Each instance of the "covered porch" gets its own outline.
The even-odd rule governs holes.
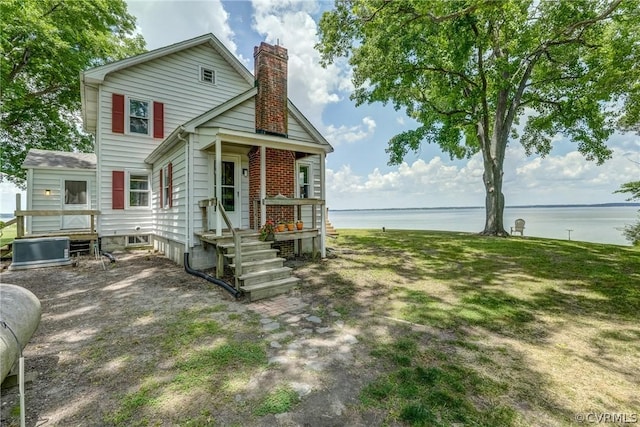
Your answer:
[[[303,230],[277,233],[276,241],[286,241],[311,239],[313,255],[326,256],[325,237],[325,148],[313,142],[294,141],[278,136],[219,129],[202,128],[197,130],[199,141],[211,140],[201,145],[200,150],[212,161],[211,198],[197,200],[202,220],[200,231],[196,231],[196,236],[202,241],[213,245],[218,238],[224,237],[224,230],[251,230],[257,233],[267,221],[292,223],[304,221]],[[229,167],[225,162],[225,156],[245,152],[248,168],[242,168],[242,184],[249,188],[239,188],[228,176]],[[301,183],[298,173],[299,162],[318,165],[314,170],[313,183]],[[306,184],[312,191],[300,189]],[[232,215],[230,209],[242,209]],[[299,243],[297,250],[302,250]]]

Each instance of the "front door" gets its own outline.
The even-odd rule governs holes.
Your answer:
[[[221,187],[221,202],[234,228],[241,228],[241,201],[240,170],[241,166],[239,156],[222,156]],[[222,228],[227,228],[225,223]],[[213,221],[209,224],[216,224]],[[216,176],[214,171],[214,181]]]
[[[63,184],[64,188],[63,206],[63,210],[86,210],[90,209],[89,205],[88,182],[85,180],[64,180]],[[62,218],[62,229],[88,229],[90,226],[90,219],[88,215],[64,215]]]

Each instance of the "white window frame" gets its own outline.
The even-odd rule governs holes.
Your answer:
[[[199,67],[199,81],[206,84],[215,86],[217,83],[217,72],[214,68],[201,65]],[[213,77],[213,81],[209,81],[204,79],[204,75],[205,71],[209,71],[211,72]]]
[[[126,172],[126,209],[149,209],[151,206],[151,184],[150,179],[151,173],[146,170],[132,170]],[[147,178],[147,190],[131,190],[131,176],[139,176],[145,175]],[[147,193],[147,205],[141,206],[131,206],[131,192],[140,193]]]
[[[127,95],[125,108],[126,112],[125,119],[125,133],[130,135],[143,136],[147,136],[151,137],[153,134],[153,102],[150,100],[143,97],[131,96]],[[131,119],[133,116],[131,115],[130,106],[131,101],[143,102],[147,103],[147,107],[148,117],[145,118],[148,120],[147,133],[131,132]]]
[[[308,193],[306,198],[314,198],[313,172],[312,163],[304,161],[300,161],[296,163],[296,195],[298,198],[302,198],[302,195],[300,191],[300,188],[303,184],[300,179],[301,168],[304,167],[308,168],[308,183],[305,185],[308,185]]]
[[[139,235],[127,235],[126,238],[126,246],[134,247],[145,246],[149,246],[151,241],[150,236],[149,234],[143,234]],[[144,239],[147,241],[145,242],[131,242],[129,241],[133,238],[135,240],[140,239]]]

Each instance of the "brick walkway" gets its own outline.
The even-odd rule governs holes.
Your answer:
[[[300,310],[307,306],[307,303],[303,302],[301,298],[285,295],[281,295],[250,304],[246,307],[264,316],[275,316]]]

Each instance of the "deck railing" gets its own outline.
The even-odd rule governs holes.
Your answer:
[[[32,216],[68,216],[81,215],[90,216],[90,225],[89,229],[81,229],[90,233],[96,233],[95,225],[96,221],[95,222],[96,217],[101,214],[99,210],[60,210],[16,210],[14,214],[17,222],[17,238],[21,238],[25,236],[25,217]],[[69,230],[69,233],[74,233],[79,230]],[[59,230],[62,232],[66,230]]]

